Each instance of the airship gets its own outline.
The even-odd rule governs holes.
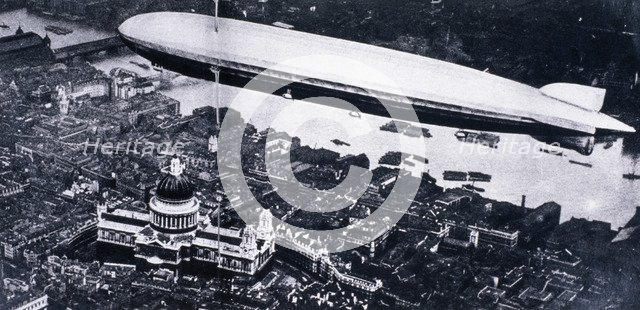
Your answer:
[[[381,47],[273,26],[191,13],[159,12],[133,16],[118,27],[119,36],[128,47],[157,66],[189,76],[212,81],[216,78],[211,69],[216,67],[220,83],[242,87],[257,76],[265,83],[291,84],[280,90],[286,98],[305,98],[319,96],[333,96],[347,100],[363,112],[388,117],[388,112],[379,102],[379,97],[389,100],[399,108],[413,108],[420,122],[459,128],[485,130],[497,132],[522,133],[543,137],[564,136],[590,137],[597,133],[614,134],[635,132],[634,128],[601,112],[606,90],[600,88],[568,83],[555,83],[537,88],[482,71],[448,62]],[[356,78],[333,74],[321,66],[287,66],[286,69],[264,75],[265,69],[294,58],[315,54],[353,58],[393,79],[394,85],[376,83],[364,76]]]

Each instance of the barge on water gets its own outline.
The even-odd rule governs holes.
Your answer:
[[[488,174],[486,174],[479,172],[469,171],[468,173],[469,181],[486,182],[490,182],[492,178],[492,176]]]
[[[337,139],[333,139],[332,141],[331,139],[331,142],[338,146],[351,146],[350,144],[341,140]]]
[[[72,30],[67,28],[56,26],[49,25],[45,27],[45,29],[46,31],[51,32],[57,35],[67,35],[72,33],[74,31]]]
[[[480,144],[489,147],[493,148],[497,148],[500,140],[499,136],[494,134],[483,132],[476,132],[464,130],[460,130],[455,133],[456,138],[460,141],[463,142]]]
[[[465,184],[461,186],[463,189],[468,190],[474,192],[485,192],[485,189],[478,187],[475,186],[471,184]]]
[[[450,171],[448,170],[443,172],[443,176],[444,180],[451,181],[467,181],[468,177],[468,176],[467,172],[459,171]]]
[[[573,160],[569,160],[569,162],[572,164],[580,165],[585,167],[592,168],[593,166],[593,165],[589,163],[581,162]]]
[[[132,60],[128,62],[130,62],[130,63],[135,65],[143,69],[147,70],[151,69],[151,66],[150,66],[146,64],[142,63]]]
[[[471,171],[467,172],[461,171],[452,171],[448,170],[443,172],[443,176],[444,180],[451,181],[461,181],[484,182],[490,182],[492,178],[491,175],[478,172]]]

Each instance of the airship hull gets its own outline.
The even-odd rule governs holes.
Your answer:
[[[420,66],[443,75],[434,78],[433,74],[421,76],[421,71],[411,71],[415,75],[402,74],[402,70],[391,72],[388,68],[386,73],[400,80],[400,85],[408,85],[402,90],[409,95],[401,97],[406,100],[394,101],[394,109],[414,109],[420,122],[462,128],[543,135],[591,135],[597,130],[601,132],[633,132],[632,128],[606,115],[566,101],[554,98],[532,87],[467,68],[427,58],[332,38],[304,34],[303,39],[325,40],[329,49],[339,47],[335,54],[353,47],[355,58],[358,50],[372,57],[387,57],[384,53],[400,58],[399,64]],[[249,49],[266,43],[255,37],[238,38],[234,35],[219,37],[211,28],[213,18],[201,15],[177,13],[151,13],[131,18],[119,28],[121,39],[136,53],[165,68],[191,77],[213,80],[214,76],[210,69],[214,64],[220,71],[220,82],[231,86],[243,87],[271,64],[287,58],[280,54],[290,54],[289,48],[303,47],[305,42],[288,43],[288,49],[279,51],[266,46],[270,50],[262,53],[248,52],[241,46],[246,41]],[[347,83],[345,79],[320,72],[294,68],[280,76],[260,76],[260,83],[282,85],[290,84],[286,88],[279,91],[283,95],[289,88],[294,99],[322,96],[332,96],[349,101],[363,112],[388,117],[389,113],[368,90],[394,98],[395,89],[372,84],[365,80]],[[211,36],[213,41],[202,43],[186,42],[183,47],[179,34],[169,34],[166,41],[162,32],[172,20],[178,18],[189,21],[189,28],[205,41]],[[222,19],[221,32],[233,27],[250,32],[275,31],[282,38],[300,36],[300,32],[232,20]],[[380,64],[380,68],[384,73],[385,69],[379,59],[370,59],[370,64]],[[292,76],[303,79],[291,84]],[[416,83],[415,78],[431,83]],[[255,60],[263,56],[271,61]],[[433,83],[438,83],[442,88],[433,88]],[[431,89],[424,89],[423,85],[430,85]],[[147,31],[137,30],[149,26]]]

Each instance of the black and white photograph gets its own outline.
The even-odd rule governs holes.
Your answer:
[[[640,309],[640,132],[640,2],[633,0],[0,0],[0,310],[122,309],[555,309]]]

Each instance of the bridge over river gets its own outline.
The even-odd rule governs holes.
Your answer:
[[[118,36],[114,36],[102,39],[78,44],[55,49],[54,52],[56,61],[65,61],[78,56],[85,56],[99,53],[105,51],[117,51],[125,49],[127,48]]]

